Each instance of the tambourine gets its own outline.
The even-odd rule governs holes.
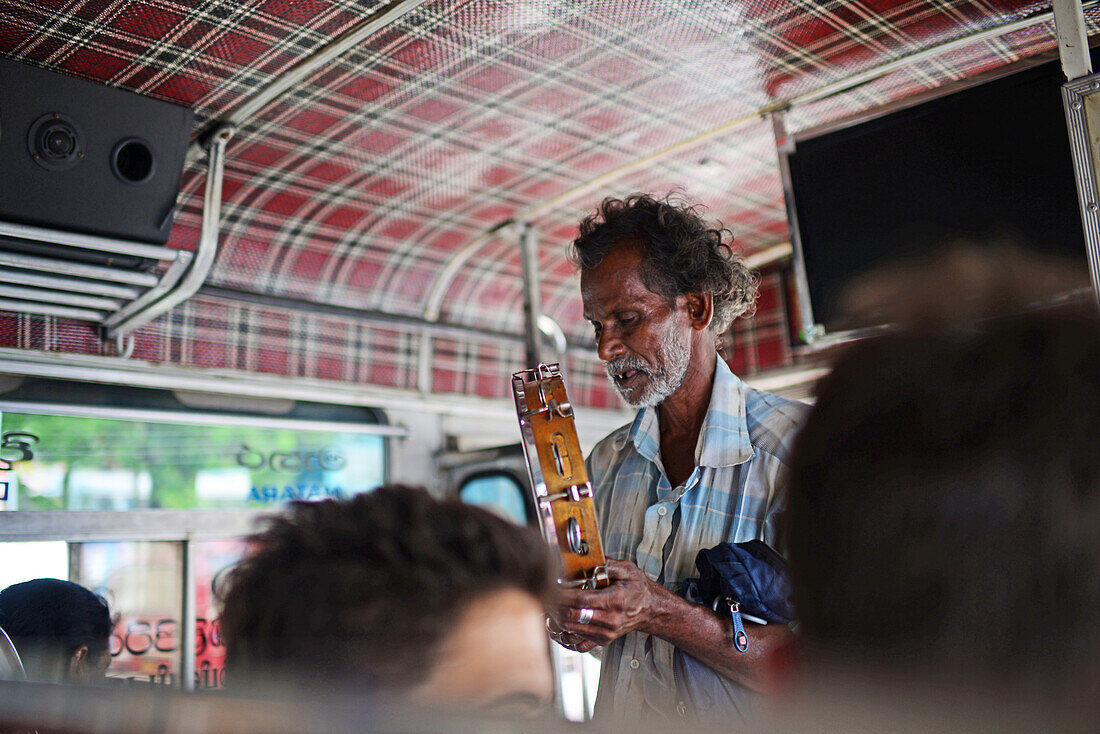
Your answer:
[[[609,580],[593,500],[592,485],[588,478],[577,436],[572,405],[569,401],[558,365],[539,364],[536,368],[515,373],[511,378],[522,437],[525,458],[540,526],[547,541],[561,559],[562,574],[558,581],[562,586],[576,588],[599,588],[609,585]]]

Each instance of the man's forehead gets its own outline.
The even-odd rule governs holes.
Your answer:
[[[595,267],[581,271],[582,288],[586,282],[596,284],[609,280],[617,280],[640,274],[645,255],[645,250],[636,240],[628,239],[614,244],[606,253],[600,262]]]
[[[642,268],[644,257],[644,249],[634,241],[624,240],[611,248],[600,264],[593,268],[581,272],[580,283],[582,300],[586,313],[590,305],[625,300],[636,300],[650,296],[659,297],[646,284]]]
[[[585,283],[601,282],[609,277],[629,275],[637,273],[640,278],[642,265],[646,260],[647,250],[637,238],[629,238],[617,242],[610,247],[596,266],[581,271],[581,283],[583,288]]]

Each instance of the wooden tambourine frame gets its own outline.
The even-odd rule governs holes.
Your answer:
[[[541,529],[551,548],[558,551],[562,567],[561,585],[576,588],[600,588],[609,583],[593,500],[593,493],[577,437],[572,408],[557,364],[551,365],[540,364],[537,368],[515,373],[511,379],[533,496]]]

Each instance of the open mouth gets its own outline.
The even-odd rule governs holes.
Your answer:
[[[627,390],[635,386],[644,374],[640,371],[635,369],[628,368],[621,371],[613,372],[611,376],[619,390]]]

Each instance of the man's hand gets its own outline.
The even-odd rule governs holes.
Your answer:
[[[629,632],[637,630],[652,632],[654,622],[663,608],[661,602],[670,592],[652,581],[632,562],[608,559],[607,568],[611,583],[607,588],[592,590],[565,589],[560,592],[559,618],[564,629],[595,645],[606,645]]]
[[[564,647],[571,650],[582,653],[586,653],[598,647],[597,643],[565,630],[562,627],[552,616],[547,621],[547,629],[552,639]]]
[[[558,616],[566,637],[571,633],[591,643],[605,645],[631,631],[641,631],[661,638],[694,657],[721,674],[754,690],[762,689],[763,663],[774,650],[793,644],[793,635],[786,625],[745,625],[750,646],[742,653],[733,644],[733,624],[729,616],[719,614],[704,606],[690,603],[658,584],[653,582],[633,563],[609,559],[607,563],[611,586],[596,590],[561,590]]]

